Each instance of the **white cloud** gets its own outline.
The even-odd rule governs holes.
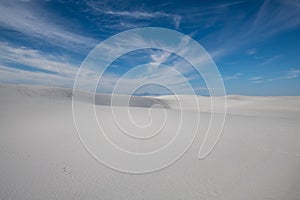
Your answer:
[[[242,73],[236,73],[230,76],[223,76],[223,80],[227,81],[230,80],[236,79],[241,77],[242,75]]]
[[[300,77],[300,69],[292,69],[288,72],[288,76],[285,78],[292,79]]]
[[[74,82],[77,71],[79,67],[69,62],[63,57],[49,54],[45,54],[37,50],[23,47],[15,47],[5,43],[0,43],[0,57],[2,62],[0,62],[0,78],[1,82],[11,83],[15,83],[38,84],[59,86],[72,87]],[[116,92],[121,93],[127,93],[132,92],[128,89],[137,85],[150,82],[157,83],[170,87],[180,93],[189,93],[188,86],[189,81],[195,78],[191,76],[186,79],[183,78],[183,73],[187,72],[178,67],[183,62],[175,62],[176,65],[173,71],[171,71],[167,68],[157,66],[150,71],[145,71],[143,73],[128,77],[124,77]],[[121,77],[120,74],[105,73],[101,79],[100,86],[102,92],[112,92],[117,82]],[[86,69],[81,71],[80,78],[85,87],[92,85],[98,81],[98,76],[96,71]],[[155,65],[162,62],[167,59],[170,54],[171,53],[159,51],[163,54],[152,54],[153,61],[148,64],[152,68],[155,61]],[[30,71],[22,68],[21,64],[26,65],[36,69],[36,71]],[[20,68],[13,68],[9,65],[13,63],[19,65]],[[173,72],[178,69],[178,73]],[[163,91],[157,91],[158,94]]]
[[[33,49],[24,47],[15,47],[10,45],[6,43],[0,43],[0,60],[1,58],[0,65],[1,63],[0,72],[0,81],[8,83],[24,83],[54,85],[69,87],[73,85],[76,75],[79,66],[71,63],[67,61],[64,57],[58,55],[46,54],[38,50]],[[89,70],[82,70],[81,76],[86,84],[90,84],[92,82],[97,80],[96,72]],[[35,70],[26,70],[22,65],[29,66]],[[15,68],[11,67],[16,64]]]
[[[247,80],[251,81],[253,83],[262,83],[266,81],[266,79],[265,78],[258,76],[254,76],[256,77],[252,77]]]
[[[285,1],[281,0],[264,0],[262,4],[253,16],[247,18],[242,16],[248,16],[247,13],[243,13],[243,10],[239,10],[241,14],[236,14],[232,15],[231,10],[226,10],[221,14],[209,16],[205,20],[223,23],[224,27],[218,31],[212,33],[201,39],[203,41],[208,43],[214,59],[218,59],[234,53],[239,49],[254,42],[266,40],[275,35],[284,32],[300,27],[300,20],[299,16],[300,12],[299,5],[299,1],[295,0],[289,0]],[[254,54],[254,51],[246,53]],[[238,20],[234,19],[237,17],[241,18]],[[214,53],[218,51],[218,55]],[[225,18],[228,21],[224,21]],[[240,22],[244,22],[241,25]]]
[[[289,70],[282,75],[272,79],[270,79],[270,81],[277,80],[284,80],[295,79],[300,77],[300,69],[291,69]]]
[[[130,18],[138,20],[145,19],[164,18],[168,18],[172,20],[175,28],[178,29],[180,25],[181,21],[181,16],[176,14],[172,14],[163,12],[164,11],[148,12],[140,10],[124,11],[119,11],[101,7],[96,5],[98,4],[94,2],[88,2],[87,5],[91,7],[93,9],[99,12],[109,15],[117,16],[121,17]]]
[[[258,83],[269,82],[281,80],[289,80],[296,79],[300,77],[300,69],[290,69],[290,70],[283,72],[281,72],[281,75],[272,78],[268,77],[257,76],[249,78],[248,80],[254,83]]]
[[[34,71],[36,72],[21,69],[13,68],[4,65],[0,65],[0,79],[2,83],[8,83],[29,84],[38,84],[56,86],[72,87],[73,83],[73,79],[71,77],[67,77],[57,74],[49,74],[49,73]]]
[[[99,88],[100,91],[109,93],[115,90],[116,93],[130,94],[134,91],[132,89],[137,87],[146,85],[149,83],[155,83],[166,87],[171,89],[175,93],[191,93],[190,87],[189,85],[192,77],[185,77],[179,72],[174,69],[163,67],[161,66],[150,72],[144,71],[144,73],[138,73],[133,70],[132,72],[127,75],[123,76],[124,77],[114,74],[107,74],[100,79]],[[157,90],[156,93],[160,93],[165,92],[165,90]]]
[[[257,54],[257,49],[255,48],[253,48],[251,49],[246,52],[247,54],[247,55],[251,56]]]
[[[154,68],[156,68],[163,63],[166,62],[169,57],[171,53],[166,51],[161,52],[160,50],[158,53],[154,53],[150,55],[150,56],[152,60],[150,63],[150,66]]]
[[[29,4],[22,4],[17,2],[11,1],[7,1],[0,4],[0,11],[1,15],[0,20],[0,26],[20,32],[29,37],[37,38],[41,40],[49,43],[55,45],[78,52],[85,48],[91,48],[99,42],[92,38],[77,34],[73,31],[69,30],[66,28],[68,24],[62,24],[58,25],[58,22],[62,23],[60,19],[53,20],[53,16],[41,8],[37,9],[33,5]]]
[[[49,54],[45,54],[40,51],[37,50],[24,47],[13,47],[6,43],[0,43],[0,56],[2,63],[5,62],[15,63],[20,65],[25,65],[38,69],[50,71],[54,73],[57,73],[66,76],[68,76],[76,74],[77,68],[79,66],[72,65],[72,64],[65,61],[64,57],[60,56],[56,56]]]
[[[248,79],[251,81],[255,81],[263,79],[264,78],[260,77],[256,76],[257,77],[252,77]]]
[[[223,8],[235,5],[240,4],[246,2],[244,1],[235,1],[231,2],[222,4],[219,5],[214,7],[215,8]]]
[[[270,36],[279,32],[285,31],[289,29],[294,28],[300,25],[300,21],[298,17],[296,16],[299,16],[299,8],[295,7],[291,4],[285,2],[287,1],[277,1],[265,0],[264,2],[258,11],[256,15],[256,17],[249,28],[249,34],[262,33],[266,36]],[[292,2],[294,1],[289,1]]]

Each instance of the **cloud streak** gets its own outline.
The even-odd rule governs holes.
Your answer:
[[[142,10],[138,10],[122,11],[109,9],[103,6],[104,5],[100,6],[95,2],[88,2],[87,5],[94,10],[107,15],[120,17],[138,20],[150,20],[162,18],[168,18],[172,20],[174,25],[175,29],[178,29],[180,26],[181,20],[181,16],[177,14],[172,14],[161,11],[151,12],[144,11]],[[123,19],[123,24],[126,24]]]
[[[5,43],[0,43],[0,50],[2,53],[0,56],[1,60],[0,65],[0,78],[1,82],[10,83],[15,83],[36,84],[72,87],[74,82],[77,71],[79,66],[69,62],[62,56],[57,55],[45,54],[38,50],[32,49],[25,47],[15,47]],[[149,82],[161,84],[172,88],[178,92],[183,93],[187,93],[187,86],[188,82],[194,79],[194,76],[190,76],[183,78],[183,73],[186,73],[191,69],[182,71],[183,64],[188,65],[180,60],[175,62],[175,66],[173,71],[167,68],[159,66],[168,59],[171,53],[163,51],[148,51],[152,53],[148,56],[153,60],[145,66],[152,70],[144,70],[131,76],[124,77],[116,92],[126,94],[132,92],[128,89],[136,85]],[[117,82],[122,78],[122,74],[107,72],[101,78],[99,91],[111,94]],[[82,70],[81,74],[81,78],[87,86],[92,85],[98,81],[97,71],[89,70]],[[30,66],[36,70],[28,70],[23,68],[22,65]],[[157,91],[157,94],[162,94],[166,91]],[[179,73],[173,73],[174,70]]]
[[[289,70],[282,72],[281,71],[281,75],[273,77],[267,77],[257,76],[249,78],[248,80],[253,83],[260,83],[269,82],[285,80],[287,81],[288,80],[298,79],[300,76],[300,70],[298,69],[289,69]]]
[[[219,59],[235,53],[240,49],[254,42],[256,43],[267,40],[275,35],[300,27],[300,8],[294,5],[299,5],[299,1],[295,0],[284,1],[280,0],[276,0],[272,1],[268,0],[264,0],[255,13],[250,16],[246,14],[244,10],[237,10],[240,12],[235,15],[231,13],[231,10],[223,10],[222,14],[217,15],[207,16],[207,21],[213,20],[216,23],[222,23],[223,27],[209,35],[203,37],[201,41],[209,43],[209,50],[215,59]],[[238,20],[236,19],[238,15]]]
[[[2,64],[9,63],[14,63],[18,65],[25,65],[29,66],[33,68],[44,70],[65,76],[74,75],[77,70],[77,66],[73,64],[67,62],[63,56],[53,55],[49,54],[45,54],[38,50],[28,48],[24,47],[15,47],[10,45],[6,43],[0,43],[0,49],[1,55],[0,53],[1,62]]]
[[[91,48],[96,45],[98,41],[92,38],[81,35],[67,29],[68,25],[59,24],[58,26],[57,21],[62,21],[58,19],[52,21],[54,17],[41,8],[37,8],[30,3],[23,3],[11,1],[7,1],[0,4],[0,11],[1,15],[0,20],[0,27],[7,29],[13,30],[21,33],[29,38],[36,38],[49,44],[58,46],[62,48],[71,50],[75,52],[81,52]]]
[[[236,73],[230,76],[223,76],[223,80],[227,81],[236,79],[241,78],[242,74],[243,73]]]

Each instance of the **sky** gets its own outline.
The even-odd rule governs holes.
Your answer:
[[[39,0],[0,0],[0,83],[29,84],[60,86],[72,88],[77,70],[88,55],[97,45],[114,35],[134,28],[153,27],[161,27],[177,31],[188,36],[199,43],[213,59],[223,79],[227,94],[258,95],[300,95],[300,0],[251,0],[213,1],[205,0],[191,1],[187,0],[181,1],[130,0],[126,1],[112,0],[65,1]],[[102,76],[98,88],[99,92],[110,93],[114,90],[116,83],[123,77],[121,86],[116,92],[121,93],[129,93],[128,88],[144,80],[158,82],[162,85],[146,85],[137,89],[134,94],[168,94],[173,92],[163,85],[174,87],[179,93],[189,93],[183,81],[188,81],[198,95],[208,95],[208,88],[203,79],[185,59],[171,52],[158,49],[140,49],[121,56],[112,63]],[[89,71],[86,78],[97,80],[96,73]],[[171,72],[168,67],[176,69],[185,79],[179,78],[178,74]],[[134,71],[133,75],[127,74],[130,70]]]

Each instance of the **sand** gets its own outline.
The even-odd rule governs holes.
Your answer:
[[[202,160],[198,160],[198,151],[210,118],[209,97],[197,97],[200,103],[198,107],[191,103],[193,96],[180,94],[181,110],[175,96],[143,97],[133,97],[128,105],[126,95],[116,95],[113,107],[110,107],[110,95],[98,94],[96,98],[96,114],[105,131],[111,133],[110,137],[117,144],[132,151],[150,151],[158,148],[170,139],[174,133],[168,130],[177,130],[180,113],[185,116],[183,123],[185,127],[181,140],[183,144],[186,137],[190,137],[189,131],[194,129],[192,121],[198,116],[200,108],[200,129],[195,141],[183,156],[172,165],[156,172],[144,174],[129,174],[114,170],[100,163],[88,153],[79,138],[74,124],[72,110],[72,90],[58,87],[18,85],[9,85],[1,84],[0,89],[0,125],[1,129],[0,140],[0,199],[26,200],[43,199],[158,199],[203,199],[210,200],[214,199],[243,200],[277,199],[298,200],[300,195],[300,97],[258,97],[235,95],[227,95],[227,114],[224,128],[220,140],[209,156]],[[128,122],[127,112],[128,108],[133,119],[141,126],[147,126],[151,121],[158,124],[162,123],[164,114],[168,116],[165,126],[166,130],[157,136],[153,137],[149,143],[143,145],[132,142],[125,136],[119,136],[123,132],[115,126],[111,112],[113,108],[116,113],[121,125],[129,130],[133,129]],[[156,125],[145,131],[135,133],[142,137],[150,137],[157,127]],[[146,163],[145,166],[154,167],[156,163]],[[134,163],[130,163],[130,167],[135,167]],[[83,98],[82,104],[86,105]]]

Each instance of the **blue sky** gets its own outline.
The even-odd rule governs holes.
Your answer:
[[[300,95],[300,0],[281,0],[215,1],[144,1],[91,1],[35,1],[31,0],[15,1],[0,0],[0,83],[36,84],[72,87],[77,70],[82,62],[91,50],[102,41],[113,35],[129,29],[145,27],[162,27],[172,29],[188,35],[202,45],[214,60],[223,78],[227,94],[262,95]],[[141,75],[158,80],[165,80],[166,75],[158,65],[162,64],[173,66],[185,75],[195,89],[197,94],[207,94],[207,90],[203,81],[182,58],[168,52],[152,49],[144,49],[124,55],[115,61],[102,78],[102,86],[99,91],[109,93],[118,79],[129,70],[135,66],[143,64],[158,68],[156,72],[147,70]],[[139,92],[160,94],[168,93],[164,87],[145,87]],[[123,83],[124,93],[126,93],[126,84],[133,84],[137,77],[128,77]],[[175,85],[181,85],[176,76],[170,76],[167,81]]]

